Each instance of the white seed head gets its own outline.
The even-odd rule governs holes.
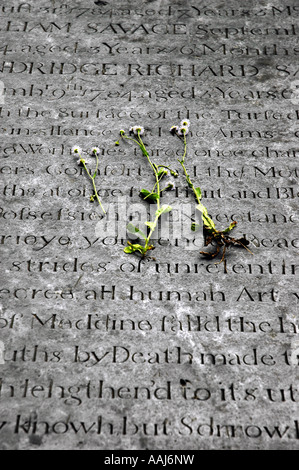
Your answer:
[[[76,154],[80,154],[82,153],[82,149],[77,145],[76,145],[72,147],[72,152]]]
[[[97,147],[93,147],[91,151],[92,151],[92,154],[98,155],[100,153],[100,149]]]
[[[134,133],[134,135],[143,135],[144,133],[144,128],[141,126],[137,126],[137,125],[133,127],[132,130]]]
[[[181,126],[178,131],[178,135],[183,136],[183,135],[187,135],[189,131],[189,128],[186,126]]]
[[[167,184],[166,189],[167,191],[174,190],[176,187],[175,183],[169,178],[166,182]]]
[[[180,124],[181,127],[189,127],[190,125],[190,120],[186,119],[183,119]]]

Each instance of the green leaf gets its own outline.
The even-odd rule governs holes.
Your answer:
[[[139,145],[141,150],[143,154],[143,155],[147,157],[148,155],[148,151],[147,153],[146,149],[144,145]]]
[[[199,203],[196,207],[201,213],[207,216],[208,216],[208,212],[205,206],[201,203]]]
[[[229,226],[228,228],[223,231],[223,233],[226,233],[231,231],[237,224],[236,220],[235,222],[234,220]]]
[[[129,254],[134,252],[134,249],[130,246],[124,248],[124,252]]]
[[[159,177],[163,175],[166,175],[167,174],[167,170],[163,169],[161,169],[157,174],[158,178]]]
[[[194,188],[197,195],[200,200],[202,196],[201,188],[199,187],[195,188]]]
[[[150,222],[146,221],[145,224],[147,226],[151,229],[149,230],[153,230],[155,229],[155,225],[154,222]]]
[[[159,198],[160,198],[158,193],[151,192],[145,189],[142,189],[140,192],[140,193],[144,200],[146,200],[150,203],[156,203]]]
[[[97,174],[97,171],[96,170],[92,177],[94,180]]]
[[[139,228],[130,223],[127,226],[127,231],[133,234],[137,234],[143,238],[145,241],[147,237],[146,236]]]
[[[168,205],[163,205],[160,207],[161,208],[157,210],[155,214],[156,217],[160,217],[160,215],[162,215],[164,213],[170,212],[172,209],[172,207]]]
[[[215,225],[211,218],[207,216],[206,216],[203,214],[202,218],[204,222],[204,223],[209,229],[214,230],[215,230]]]
[[[124,252],[129,254],[135,252],[135,251],[139,251],[142,255],[145,251],[145,250],[143,246],[138,244],[129,244],[129,246],[124,249]]]
[[[208,216],[208,212],[205,206],[201,203],[196,206],[196,207],[201,213],[202,211],[202,220],[203,220],[205,225],[210,229],[215,229],[215,225],[212,219]]]

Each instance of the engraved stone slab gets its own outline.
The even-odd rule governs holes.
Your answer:
[[[55,1],[21,2],[0,5],[0,96],[1,247],[0,328],[0,441],[2,450],[21,449],[299,449],[298,380],[299,341],[297,276],[298,272],[298,115],[298,5],[292,2],[240,1],[163,1],[131,2]],[[145,230],[144,222],[155,217],[155,206],[140,198],[140,189],[151,189],[155,183],[153,171],[137,144],[120,138],[119,131],[137,125],[145,127],[143,141],[153,163],[172,167],[180,173],[172,190],[162,192],[161,203],[174,207],[153,236],[154,250],[145,258],[124,252],[128,240],[137,243],[125,228],[131,220]],[[190,120],[185,163],[194,185],[202,189],[202,201],[219,231],[238,221],[231,237],[247,237],[249,251],[239,246],[228,249],[224,258],[209,259],[200,253],[204,248],[203,230],[189,231],[195,220],[196,203],[178,160],[183,156],[184,144],[168,130],[185,118]],[[106,213],[105,217],[97,201],[91,202],[92,182],[71,149],[79,144],[88,169],[94,175],[96,160],[89,152],[93,146],[99,147],[99,166],[96,172],[97,190]]]

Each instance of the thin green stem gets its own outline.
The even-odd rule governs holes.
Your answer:
[[[140,135],[140,132],[138,132],[138,137],[140,145],[140,147],[144,155],[146,156],[149,163],[154,173],[156,179],[156,183],[154,187],[155,188],[156,186],[158,196],[159,196],[157,200],[157,210],[161,209],[160,208],[160,179],[158,175],[157,167],[151,160],[143,142]],[[150,239],[156,227],[159,218],[159,214],[158,216],[156,216],[151,229],[150,230],[149,234],[145,241],[145,246],[144,248],[146,253],[149,243]]]
[[[96,174],[98,170],[99,162],[98,156],[96,152],[94,152],[96,157],[96,165],[95,174]]]
[[[149,245],[150,239],[157,225],[159,217],[161,216],[160,209],[160,195],[162,191],[160,189],[160,182],[165,174],[160,175],[158,174],[161,167],[166,168],[173,172],[171,168],[164,165],[157,165],[151,161],[151,159],[142,140],[140,131],[137,131],[137,139],[130,138],[122,132],[121,135],[124,139],[130,140],[136,143],[139,147],[145,157],[147,158],[148,162],[152,169],[155,176],[156,181],[151,193],[143,199],[145,199],[156,191],[158,196],[156,200],[156,204],[157,208],[154,221],[149,223],[150,231],[146,239],[145,238],[145,243],[144,247],[139,246],[138,251],[142,250],[142,255],[144,256],[148,250],[152,249],[153,247]]]
[[[104,208],[98,195],[94,180],[92,177],[92,181],[94,190],[96,197],[97,200],[101,208],[104,213],[105,215],[106,213],[106,212]]]
[[[144,155],[146,156],[149,163],[154,173],[156,180],[157,194],[160,195],[159,177],[158,175],[157,166],[153,163],[152,162],[142,140],[140,136],[140,132],[138,132],[138,136],[140,143],[141,149]],[[160,201],[158,197],[157,202],[157,206],[159,210],[160,207]]]
[[[94,192],[97,200],[101,208],[104,213],[105,215],[106,213],[106,212],[104,208],[98,195],[95,183],[95,179],[93,177],[89,172],[85,164],[85,162],[80,155],[80,161],[81,161],[86,172],[88,176],[91,180],[93,185]],[[98,166],[98,156],[97,158],[97,168]]]
[[[173,187],[174,186],[170,184],[164,188],[160,190],[161,194],[164,190],[165,191],[169,189],[172,189]]]
[[[183,156],[181,160],[179,158],[178,160],[182,167],[185,175],[186,177],[187,182],[189,186],[192,190],[198,203],[200,204],[201,202],[200,198],[194,186],[188,173],[184,163],[187,152],[187,145],[186,136],[184,133],[184,152]]]
[[[159,164],[161,165],[157,165],[158,168],[161,168],[159,167],[169,169],[171,172],[172,170],[169,166],[163,165]]]
[[[125,139],[130,140],[138,144],[140,148],[140,143],[135,139],[131,138],[124,134],[120,136]]]
[[[159,217],[160,216],[156,216],[154,221],[153,224],[152,229],[151,229],[149,234],[146,240],[145,241],[145,246],[144,248],[146,253],[150,239],[156,227]]]
[[[89,178],[93,179],[87,168],[85,164],[85,162],[81,156],[80,157],[80,161],[83,165],[84,168],[86,172],[89,177]]]
[[[158,168],[162,167],[160,168],[165,168],[169,170],[171,172],[178,173],[170,167],[165,165],[157,165]]]
[[[188,185],[193,192],[197,202],[199,206],[200,206],[205,209],[206,209],[203,205],[201,201],[201,192],[200,187],[196,188],[191,180],[190,175],[189,175],[185,166],[185,159],[187,152],[187,145],[186,136],[184,133],[184,152],[183,156],[181,160],[179,158],[178,160],[182,167],[187,181]],[[218,233],[217,230],[211,225],[214,225],[212,220],[208,217],[208,215],[202,212],[202,218],[204,225],[210,232],[214,233]]]
[[[156,182],[153,188],[151,193],[147,196],[144,198],[144,200],[148,197],[153,193],[157,185],[157,182]],[[159,182],[161,181],[164,175],[161,175],[159,178]],[[162,189],[161,192],[163,191]]]
[[[187,153],[187,146],[186,133],[184,133],[184,153],[182,158],[183,164]]]

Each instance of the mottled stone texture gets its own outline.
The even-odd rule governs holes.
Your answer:
[[[298,295],[295,282],[298,269],[298,142],[299,132],[298,23],[299,7],[288,1],[170,1],[126,2],[60,1],[1,2],[0,13],[1,134],[0,167],[1,174],[0,403],[0,449],[299,449],[298,378]],[[143,208],[144,222],[151,205],[139,198],[140,188],[151,189],[155,182],[150,166],[134,142],[117,142],[120,130],[137,124],[146,127],[143,139],[155,164],[169,165],[180,171],[175,190],[163,193],[163,203],[177,205],[184,212],[195,208],[178,160],[182,155],[183,143],[168,132],[184,118],[191,120],[186,165],[195,184],[203,189],[203,200],[218,229],[224,229],[235,219],[238,223],[231,236],[247,237],[252,254],[242,248],[229,249],[225,261],[207,259],[199,253],[203,245],[201,230],[187,246],[183,237],[162,236],[154,241],[156,248],[146,260],[123,253],[127,238],[125,227],[136,208]],[[108,232],[98,202],[91,203],[92,185],[71,151],[74,144],[82,147],[89,168],[94,171],[95,159],[86,155],[94,144],[100,148],[100,164],[96,182],[103,205],[118,216],[117,233],[108,221]]]

